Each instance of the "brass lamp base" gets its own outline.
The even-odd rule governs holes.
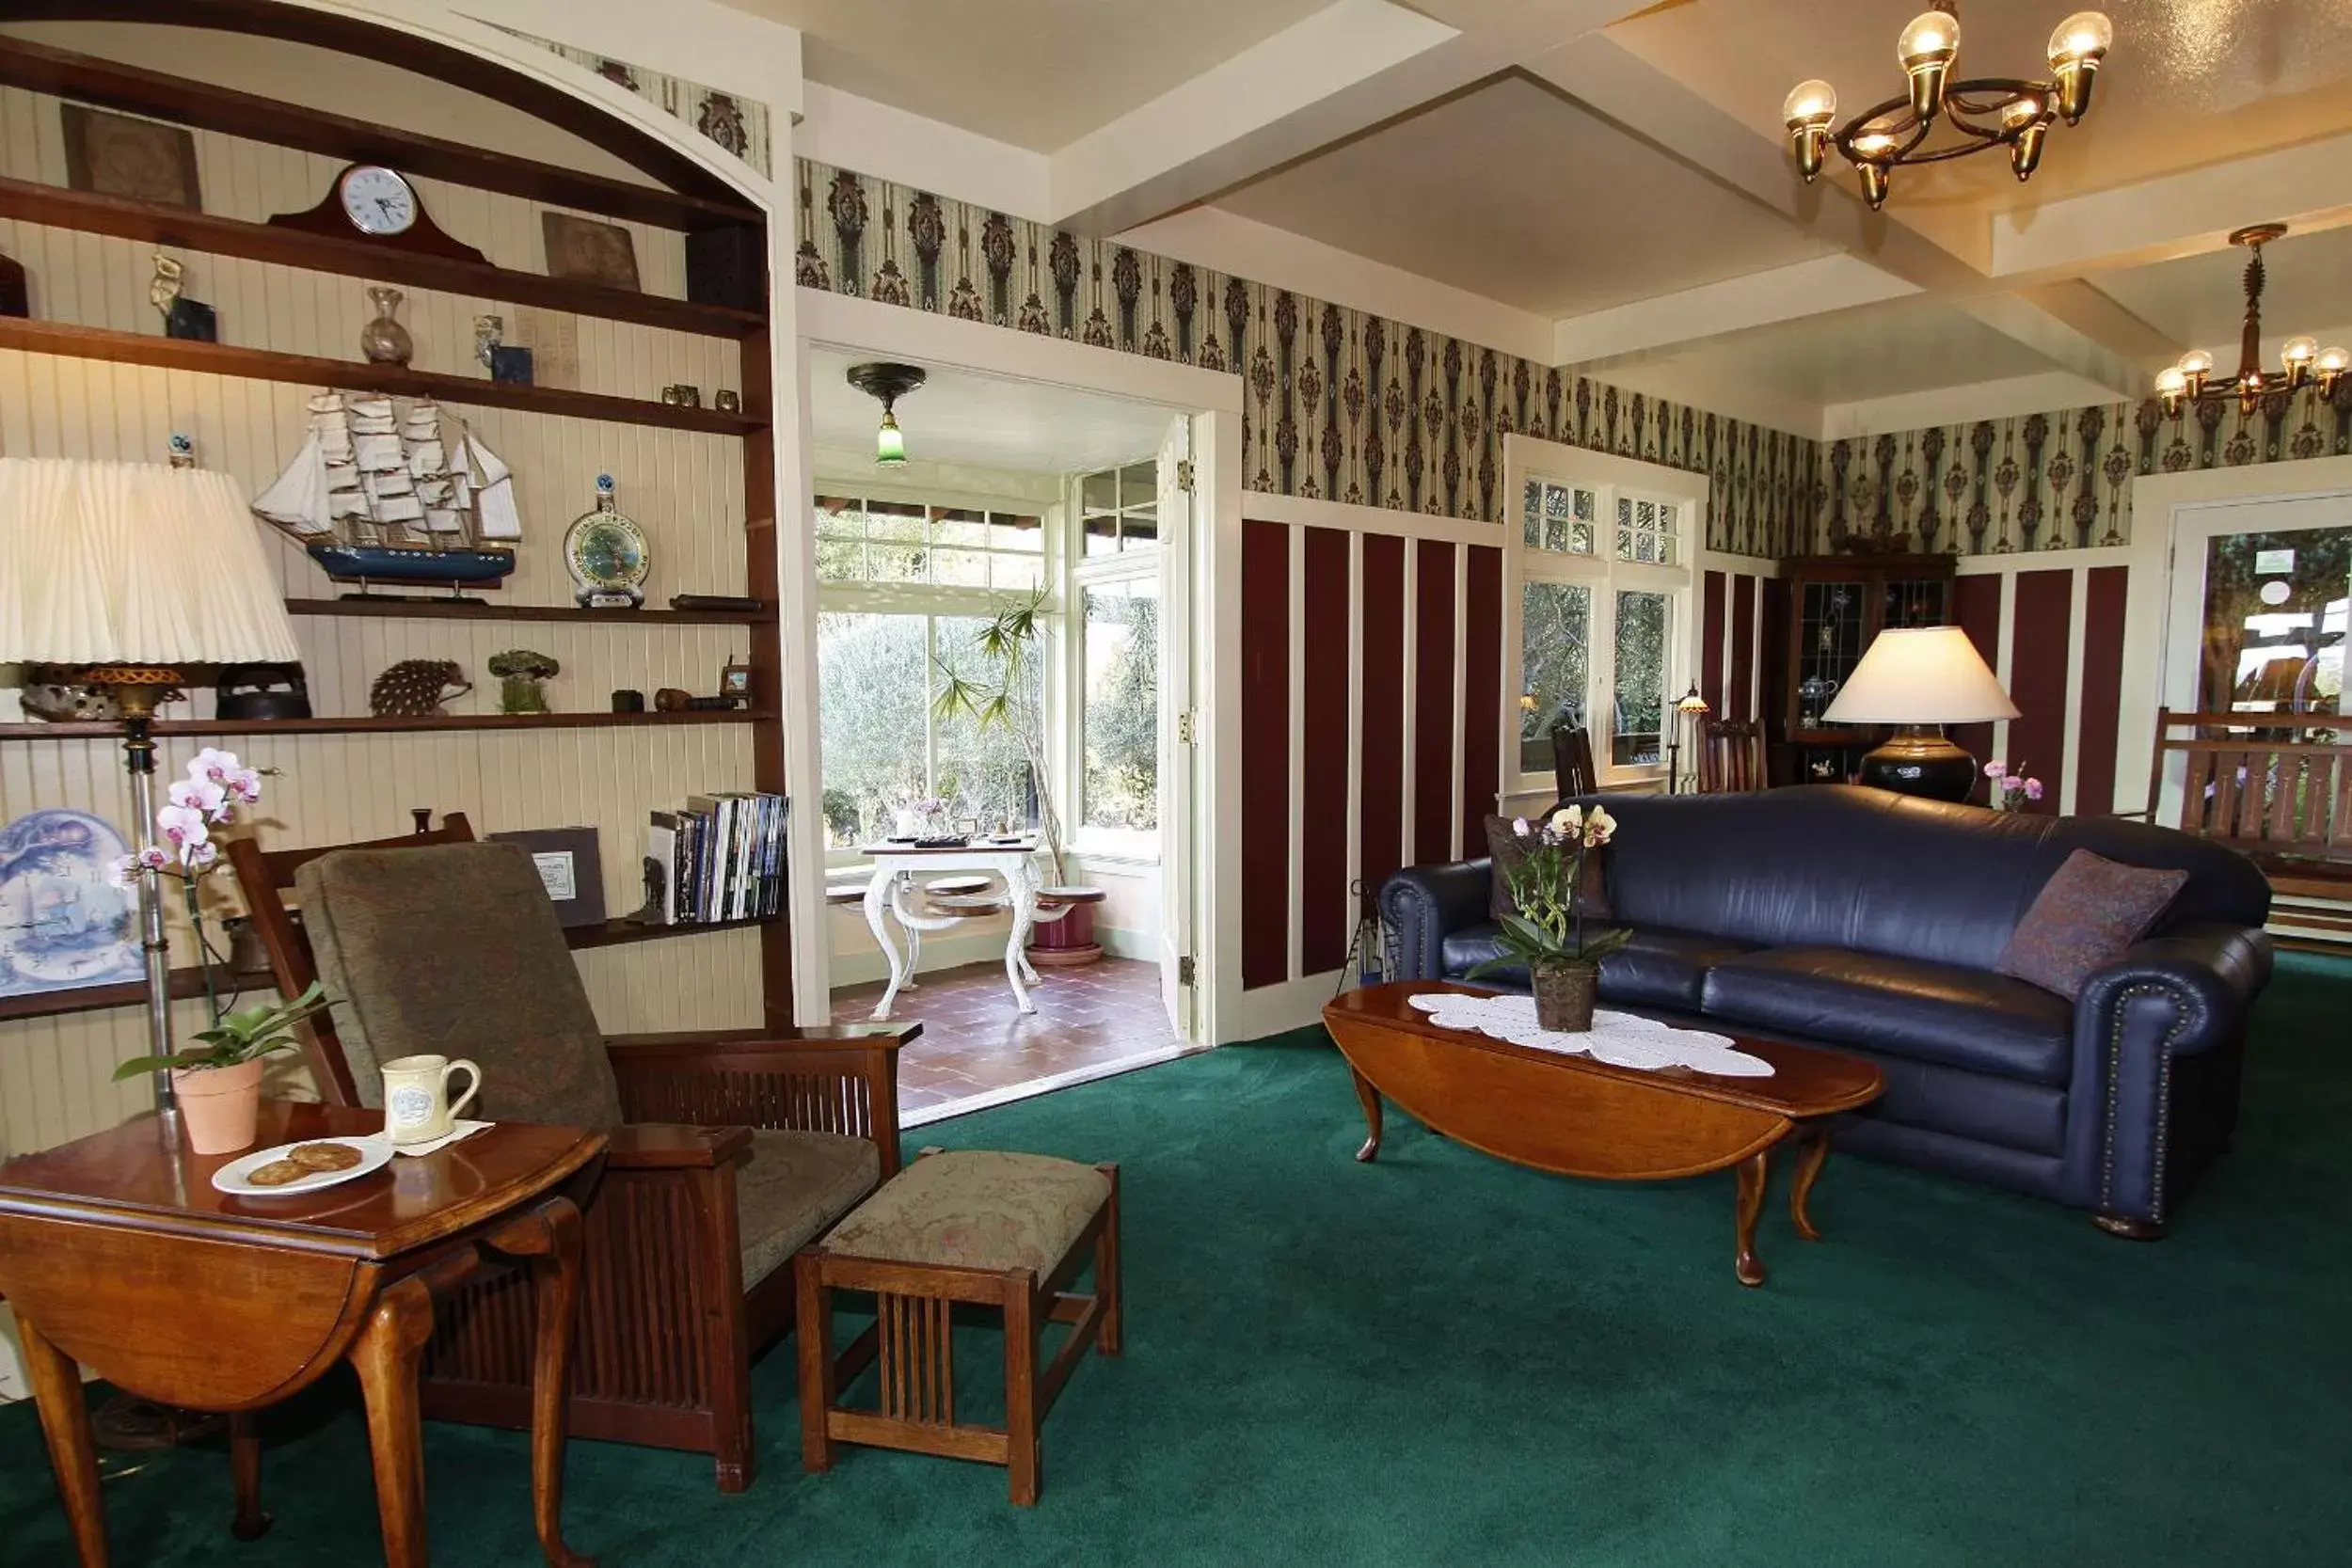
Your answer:
[[[1970,754],[1945,736],[1939,725],[1900,725],[1887,741],[1865,755],[1859,767],[1859,782],[1876,787],[1927,799],[1964,802],[1975,783],[1979,766]]]

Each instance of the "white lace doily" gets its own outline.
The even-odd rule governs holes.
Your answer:
[[[1474,1032],[1535,1049],[1587,1056],[1613,1066],[1646,1070],[1678,1066],[1716,1076],[1768,1077],[1774,1073],[1771,1063],[1737,1049],[1727,1036],[1673,1026],[1635,1015],[1596,1008],[1589,1033],[1549,1032],[1538,1026],[1532,995],[1474,995],[1452,992],[1413,995],[1407,1001],[1441,1026]]]

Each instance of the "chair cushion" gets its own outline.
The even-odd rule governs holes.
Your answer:
[[[1708,970],[1701,996],[1707,1017],[1730,1023],[1747,1022],[1820,1041],[1856,1045],[1885,1055],[1930,1061],[2028,1082],[2063,1085],[2071,1077],[2072,1004],[2036,986],[1986,972],[1909,958],[1828,947],[1782,947],[1725,958]]]
[[[818,1244],[826,1254],[875,1260],[1001,1270],[1025,1268],[1042,1278],[1059,1263],[1109,1196],[1109,1178],[1089,1165],[1050,1157],[1021,1153],[954,1151],[923,1157],[896,1176]]]
[[[381,1105],[383,1062],[417,1053],[470,1058],[482,1069],[481,1117],[600,1129],[622,1122],[618,1090],[598,1025],[561,926],[528,851],[512,843],[477,843],[407,848],[337,850],[303,864],[295,875],[304,925],[330,1006],[334,1027],[363,1105]]]
[[[2091,975],[2114,964],[2153,926],[2188,879],[2187,871],[2125,865],[2080,848],[2074,850],[2040,892],[1996,961],[1995,970],[2073,1000]]]
[[[743,1282],[747,1289],[763,1279],[874,1189],[881,1175],[880,1148],[870,1139],[801,1131],[755,1129],[749,1159],[737,1172],[737,1196]]]

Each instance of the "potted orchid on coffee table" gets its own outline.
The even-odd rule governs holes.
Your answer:
[[[1496,855],[1495,873],[1504,878],[1518,912],[1502,915],[1498,939],[1504,952],[1468,970],[1466,979],[1521,964],[1529,971],[1539,1027],[1551,1031],[1584,1032],[1591,1028],[1600,960],[1629,941],[1630,931],[1614,926],[1586,935],[1584,914],[1586,860],[1613,839],[1617,823],[1604,808],[1569,805],[1535,824],[1519,817],[1512,823],[1517,856]]]
[[[322,987],[314,982],[301,997],[229,1012],[218,994],[199,895],[199,883],[220,864],[212,829],[233,822],[238,807],[254,805],[261,798],[260,774],[229,752],[207,747],[191,762],[186,777],[170,785],[167,804],[156,812],[157,843],[117,862],[109,879],[118,886],[134,887],[145,875],[178,880],[197,946],[212,1026],[196,1034],[199,1044],[165,1056],[142,1056],[120,1063],[112,1076],[118,1081],[168,1069],[181,1108],[189,1147],[199,1154],[223,1154],[248,1147],[256,1138],[261,1082],[267,1055],[297,1045],[294,1025],[322,1006]]]

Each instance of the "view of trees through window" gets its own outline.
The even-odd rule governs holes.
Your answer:
[[[1591,592],[1585,585],[1556,581],[1528,581],[1522,588],[1522,676],[1519,737],[1520,768],[1530,773],[1549,773],[1554,766],[1550,736],[1554,729],[1587,726],[1588,657]]]
[[[1116,848],[1124,839],[1131,847],[1147,851],[1158,827],[1158,707],[1159,596],[1156,578],[1132,578],[1089,585],[1081,590],[1084,605],[1083,765],[1081,822],[1089,840]]]
[[[1615,641],[1615,709],[1611,737],[1613,762],[1618,766],[1656,765],[1662,756],[1663,718],[1668,667],[1669,595],[1663,593],[1621,590],[1616,594]]]

